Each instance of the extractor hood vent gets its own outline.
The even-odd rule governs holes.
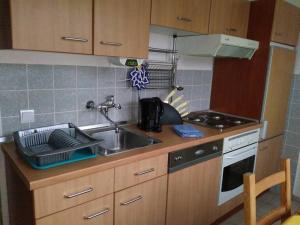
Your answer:
[[[259,46],[259,42],[252,40],[237,37],[226,35],[204,35],[200,36],[194,36],[178,37],[177,42],[177,48],[179,53],[184,55],[199,56],[227,57],[236,58],[242,58],[251,59],[255,52]]]

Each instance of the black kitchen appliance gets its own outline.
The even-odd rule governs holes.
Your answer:
[[[146,98],[140,99],[139,103],[140,105],[140,110],[139,127],[144,130],[147,131],[161,132],[161,123],[160,118],[163,113],[164,110],[163,103],[160,99],[161,98],[154,97],[152,98]]]

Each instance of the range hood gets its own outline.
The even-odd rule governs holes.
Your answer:
[[[215,35],[209,35],[193,36],[177,37],[177,48],[179,53],[184,55],[197,56],[206,56],[221,57],[242,58],[251,59],[255,52],[259,46],[259,42],[252,40],[242,38],[238,37],[220,34]]]

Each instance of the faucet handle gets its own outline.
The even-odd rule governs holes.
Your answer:
[[[89,109],[94,109],[95,107],[95,102],[93,101],[88,101],[86,104],[86,108]]]
[[[115,104],[114,108],[115,106],[115,108],[120,110],[122,108],[120,104]]]
[[[114,103],[114,95],[110,95],[106,97],[106,100],[111,102]]]

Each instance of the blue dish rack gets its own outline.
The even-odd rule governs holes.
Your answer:
[[[74,125],[70,123],[64,124],[20,131],[14,132],[13,136],[18,151],[25,160],[35,169],[48,169],[54,167],[79,161],[96,157],[98,148],[98,146],[103,140],[97,140],[87,135]]]

